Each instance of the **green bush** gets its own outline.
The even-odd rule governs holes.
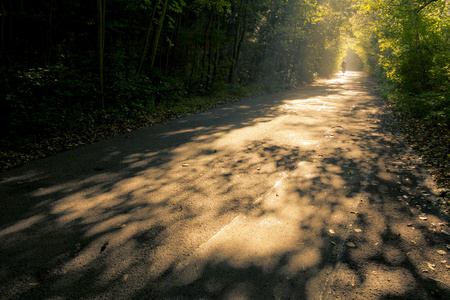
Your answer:
[[[16,71],[10,74],[10,78],[5,87],[7,91],[5,96],[3,121],[6,135],[17,133],[27,134],[44,133],[52,132],[72,128],[81,121],[85,123],[83,110],[92,102],[92,95],[95,94],[94,83],[89,73],[82,76],[77,74],[60,64],[42,68],[30,69],[23,71]]]

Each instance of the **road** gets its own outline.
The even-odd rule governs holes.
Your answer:
[[[450,299],[450,248],[448,220],[436,207],[438,191],[420,160],[405,143],[385,103],[376,94],[376,86],[365,73],[349,72],[290,91],[248,99],[238,103],[152,127],[52,156],[0,174],[0,299],[387,299]]]

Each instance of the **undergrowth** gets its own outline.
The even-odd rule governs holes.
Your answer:
[[[403,92],[391,84],[387,83],[379,84],[381,95],[394,105],[396,117],[408,141],[421,157],[437,184],[442,190],[442,196],[448,201],[450,201],[450,99],[448,91],[437,92],[429,91],[416,95]]]
[[[151,77],[141,76],[128,76],[118,73],[111,80],[107,106],[103,108],[94,100],[98,98],[98,92],[89,84],[90,78],[88,74],[85,81],[75,80],[73,75],[63,75],[62,66],[47,69],[34,69],[25,74],[16,75],[15,89],[6,94],[7,101],[3,103],[4,109],[0,124],[0,171],[17,167],[29,161],[44,157],[79,146],[95,142],[129,132],[136,129],[163,123],[176,118],[200,112],[248,97],[277,91],[283,89],[283,85],[266,86],[260,83],[249,84],[245,86],[237,84],[218,83],[208,92],[189,94],[182,82],[161,74],[156,74]]]

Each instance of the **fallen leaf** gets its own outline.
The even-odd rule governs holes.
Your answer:
[[[101,254],[106,248],[109,244],[108,242],[105,242],[101,248],[100,251]]]
[[[413,225],[414,224],[410,223],[406,225],[409,227],[412,227]]]
[[[446,264],[447,262],[447,260],[442,260],[441,263]]]
[[[445,255],[446,253],[446,251],[442,250],[437,250],[437,254],[438,253],[441,255]]]
[[[31,286],[38,286],[41,284],[38,282],[33,282],[28,284]]]
[[[346,245],[349,247],[354,248],[357,246],[352,242],[347,242]]]
[[[357,228],[355,228],[354,231],[358,233],[362,232],[362,230]]]
[[[450,231],[448,229],[444,228],[443,229],[442,227],[441,232],[447,235],[450,235]]]
[[[427,263],[428,267],[432,270],[436,270],[433,268],[437,266],[428,262]]]
[[[448,244],[446,244],[446,248],[450,250],[450,245]]]
[[[123,279],[125,282],[127,280],[129,275],[128,274],[124,274]]]
[[[420,220],[427,220],[427,217],[422,216],[418,218],[422,219]]]
[[[329,229],[329,233],[331,234],[335,234],[335,231],[333,229]]]
[[[189,164],[185,163],[181,165],[183,166],[181,167],[189,167]]]

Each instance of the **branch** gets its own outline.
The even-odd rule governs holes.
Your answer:
[[[416,12],[418,13],[419,12],[425,8],[429,5],[434,2],[436,2],[439,0],[429,0],[428,2],[422,5],[418,8]]]

